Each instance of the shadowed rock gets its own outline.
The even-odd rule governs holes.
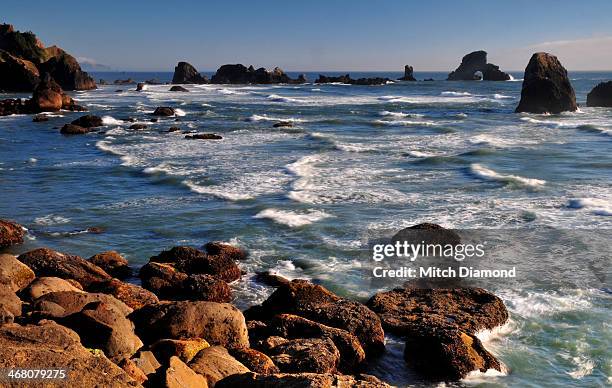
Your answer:
[[[512,79],[509,75],[503,71],[499,70],[499,66],[493,64],[487,63],[487,53],[484,51],[475,51],[464,56],[461,63],[457,69],[448,75],[448,80],[455,81],[462,80],[467,81],[472,80],[499,81],[506,81]]]
[[[25,234],[25,230],[18,224],[14,222],[6,220],[0,220],[0,248],[2,248],[17,244],[23,243],[23,238]]]
[[[277,67],[270,71],[264,68],[260,68],[256,69],[252,66],[246,67],[241,64],[227,64],[220,67],[212,77],[211,79],[211,83],[216,84],[265,84],[288,83],[300,83],[306,79],[304,78],[298,78],[297,80],[293,80],[283,72],[283,70]]]
[[[588,93],[587,98],[587,106],[592,107],[612,107],[612,81],[607,81],[599,84],[595,87]]]
[[[239,374],[249,372],[248,368],[247,368],[228,353],[226,349],[221,346],[212,346],[199,352],[189,364],[189,367],[199,374],[205,377],[209,386],[213,386],[220,380],[228,376],[235,374]]]
[[[266,375],[250,372],[248,373],[232,375],[220,381],[214,386],[217,388],[350,388],[389,388],[390,386],[373,376],[365,375],[361,374],[356,376],[352,376],[328,374],[305,373],[291,374],[282,374]]]
[[[404,74],[404,76],[400,78],[399,79],[399,80],[408,81],[416,81],[413,74],[413,67],[408,65],[405,65]]]
[[[208,77],[203,76],[190,64],[186,62],[179,62],[175,68],[173,77],[172,84],[205,84],[209,82]]]
[[[115,251],[106,251],[95,255],[89,258],[88,260],[101,268],[110,275],[117,278],[122,279],[131,276],[132,271],[128,264],[128,261],[117,252]]]

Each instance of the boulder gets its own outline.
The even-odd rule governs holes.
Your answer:
[[[246,367],[230,355],[224,347],[220,346],[211,346],[200,351],[189,364],[189,367],[198,374],[204,376],[207,381],[209,386],[214,387],[217,382],[228,376],[245,373],[250,371]]]
[[[140,130],[148,128],[146,124],[134,124],[130,126],[129,125],[129,129],[134,130]]]
[[[0,116],[4,116],[18,114],[24,114],[35,113],[32,109],[32,107],[29,100],[17,99],[5,99],[0,101]]]
[[[129,317],[135,322],[137,334],[147,343],[152,343],[161,338],[179,339],[192,338],[202,338],[212,345],[219,345],[227,347],[249,347],[248,333],[244,317],[240,311],[230,304],[202,301],[175,301],[173,302],[165,302],[155,305],[149,305],[133,312]]]
[[[209,255],[216,256],[225,256],[232,260],[237,261],[245,260],[247,257],[246,251],[239,247],[234,246],[230,244],[218,241],[212,241],[214,242],[209,242],[204,245],[204,248]]]
[[[91,130],[91,129],[72,124],[66,124],[61,128],[60,133],[66,135],[73,135],[86,134],[92,131]]]
[[[423,242],[427,244],[433,244],[450,245],[455,246],[461,243],[461,238],[458,233],[453,230],[447,229],[439,225],[431,223],[422,223],[405,228],[397,232],[391,239],[391,243],[402,242],[400,243],[407,242],[410,244],[419,244]]]
[[[195,248],[182,246],[176,246],[167,251],[163,251],[158,255],[150,258],[150,262],[172,263],[177,270],[190,274],[207,274],[212,275],[227,282],[231,282],[240,278],[241,274],[240,268],[236,264],[233,259],[236,255],[222,253],[216,254],[207,254]]]
[[[0,90],[23,92],[29,92],[33,90],[40,81],[40,74],[38,68],[30,61],[16,57],[4,50],[0,50],[0,74],[3,74],[0,78]]]
[[[263,374],[272,374],[281,372],[269,356],[259,351],[251,348],[233,348],[228,350],[231,356],[244,365],[251,371]]]
[[[13,322],[15,317],[21,316],[22,312],[22,302],[12,289],[10,285],[6,284],[0,283],[0,325]]]
[[[147,376],[136,364],[133,360],[129,359],[124,359],[119,362],[118,366],[125,371],[128,376],[129,376],[138,383],[141,384],[148,380]]]
[[[209,386],[205,377],[197,373],[177,357],[171,357],[167,366],[159,369],[155,375],[151,376],[148,386],[154,387],[175,388],[208,388]]]
[[[338,83],[356,85],[382,85],[387,83],[391,79],[378,77],[370,78],[361,78],[356,80],[351,78],[349,74],[339,76],[331,76],[319,75],[319,78],[314,82],[318,84],[333,83]]]
[[[287,83],[291,83],[293,80],[284,73],[283,70],[277,67],[273,70],[269,71],[264,68],[260,68],[256,69],[252,66],[246,67],[241,64],[228,64],[220,67],[212,77],[211,79],[211,83],[216,84],[264,84]]]
[[[27,299],[32,301],[48,293],[65,291],[80,292],[84,292],[66,280],[56,277],[38,277],[23,291],[22,295]]]
[[[169,133],[176,132],[180,132],[182,128],[174,126],[172,128],[171,126],[168,130]]]
[[[487,81],[504,81],[512,79],[508,74],[501,71],[497,65],[487,63],[487,53],[483,50],[472,52],[464,56],[461,63],[457,69],[448,75],[448,80],[453,81],[462,81],[479,80],[481,79]]]
[[[115,80],[114,83],[116,85],[125,85],[134,84],[135,82],[133,79],[129,78],[127,79],[122,79],[124,80],[119,79]]]
[[[30,101],[34,112],[40,112],[59,111],[64,104],[62,88],[50,77],[48,73],[45,73],[41,80],[34,90],[32,98]]]
[[[293,123],[289,121],[283,121],[273,124],[273,128],[278,128],[285,127],[289,128],[293,127]]]
[[[588,93],[587,98],[587,106],[592,107],[612,107],[612,81],[609,81],[600,83],[596,86]]]
[[[24,228],[20,225],[14,222],[0,219],[0,248],[8,247],[12,245],[19,244],[23,244],[23,238],[25,234]]]
[[[267,285],[271,287],[279,287],[283,285],[287,285],[290,281],[290,280],[276,273],[269,271],[263,271],[261,272],[256,272],[255,280],[263,284]]]
[[[102,118],[99,117],[94,115],[84,115],[73,121],[72,122],[71,124],[79,126],[86,128],[98,127],[104,125],[103,122]]]
[[[269,320],[277,314],[285,313],[297,315],[323,324],[327,326],[343,329],[357,337],[366,352],[379,353],[384,349],[384,334],[379,317],[365,306],[360,303],[341,298],[319,285],[315,285],[303,280],[294,280],[289,283],[281,286],[265,301],[259,306],[255,306],[245,311],[245,316],[250,320]]]
[[[189,92],[189,90],[181,86],[177,85],[170,87],[169,91],[174,92]]]
[[[142,82],[138,82],[136,87],[136,91],[143,91],[147,89],[147,84]]]
[[[128,261],[117,252],[115,251],[107,251],[100,253],[93,256],[88,259],[90,262],[100,267],[107,273],[112,276],[116,278],[123,279],[131,276],[132,271],[128,264]]]
[[[124,303],[132,309],[138,309],[146,305],[158,303],[159,299],[154,293],[134,284],[123,282],[114,278],[105,281],[93,283],[89,288],[89,291],[108,294],[113,296]]]
[[[398,80],[409,81],[416,81],[413,74],[413,67],[408,65],[405,65],[404,74],[405,75]]]
[[[124,359],[129,359],[137,350],[143,346],[142,342],[134,333],[134,326],[132,322],[126,318],[124,312],[113,304],[109,304],[102,302],[94,302],[87,304],[81,311],[66,316],[59,319],[59,323],[74,330],[79,334],[81,342],[84,346],[97,349],[101,349],[108,358],[117,363]]]
[[[9,254],[0,254],[0,284],[5,284],[14,292],[20,291],[29,285],[34,280],[35,276],[34,272],[29,267],[17,260],[16,256]]]
[[[153,113],[153,115],[158,116],[173,116],[175,115],[175,111],[173,108],[169,107],[157,107]]]
[[[79,336],[73,331],[52,321],[44,321],[37,325],[21,326],[17,324],[11,324],[0,327],[0,368],[55,369],[67,366],[67,381],[77,381],[79,385],[84,387],[105,386],[141,386],[126,374],[123,370],[107,359],[104,355],[96,354],[85,348],[80,342]]]
[[[211,275],[203,274],[197,274],[193,275],[189,275],[182,284],[180,290],[174,297],[178,299],[189,300],[200,300],[216,302],[230,302],[232,299],[232,294],[231,289],[226,282]]]
[[[250,372],[248,373],[232,375],[221,380],[214,386],[217,388],[350,388],[390,388],[390,386],[373,376],[365,375],[361,374],[356,376],[308,373],[266,375]]]
[[[163,339],[156,342],[151,346],[151,349],[155,355],[157,360],[164,364],[167,364],[171,357],[175,356],[187,363],[193,359],[197,354],[197,353],[206,348],[210,347],[209,343],[205,340],[200,338],[192,338],[188,339]]]
[[[566,70],[555,56],[542,52],[533,54],[525,70],[524,78],[522,86],[521,99],[515,111],[517,112],[544,113],[559,113],[565,111],[576,111],[577,107],[575,93],[570,81]]]
[[[450,289],[421,289],[399,288],[392,291],[377,294],[368,301],[368,306],[379,314],[386,330],[406,338],[405,360],[418,371],[431,379],[442,380],[457,380],[463,378],[471,371],[478,370],[484,372],[489,369],[501,370],[501,364],[484,347],[475,335],[479,331],[492,329],[506,322],[508,318],[508,313],[502,301],[491,293],[481,288],[471,289],[462,288]]]
[[[222,136],[211,133],[198,133],[196,134],[191,135],[187,135],[186,134],[185,139],[204,140],[217,140],[222,139]]]
[[[154,352],[139,350],[130,360],[146,375],[154,374],[161,365],[153,353]]]
[[[57,291],[44,294],[32,302],[32,315],[39,318],[57,319],[80,312],[88,305],[95,302],[102,302],[113,307],[125,317],[134,310],[111,295],[100,293],[89,293],[78,291]]]
[[[45,122],[49,121],[49,117],[47,115],[43,114],[37,114],[39,115],[35,115],[32,120],[34,122]]]
[[[150,262],[141,267],[139,272],[139,276],[142,282],[143,287],[153,292],[164,299],[172,299],[182,288],[183,282],[187,279],[188,275],[182,272],[176,270],[172,264]]]
[[[318,338],[301,338],[292,340],[278,341],[266,350],[277,367],[284,373],[297,373],[301,372],[322,373],[332,373],[336,372],[340,358],[340,354],[333,341],[328,338],[316,339]]]
[[[78,256],[65,254],[46,248],[40,248],[25,253],[19,256],[18,260],[31,268],[38,277],[45,276],[53,276],[65,279],[73,279],[77,281],[86,288],[93,283],[107,280],[111,278],[106,272],[99,267]]]
[[[172,84],[205,84],[209,82],[207,78],[199,73],[192,65],[186,62],[179,62],[175,68],[173,77]]]

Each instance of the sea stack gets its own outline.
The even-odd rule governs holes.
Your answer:
[[[405,65],[404,74],[405,75],[401,78],[399,78],[399,80],[408,81],[416,81],[416,80],[413,75],[413,67],[409,65]]]
[[[482,50],[472,52],[464,56],[461,63],[457,69],[449,74],[447,79],[453,81],[485,80],[486,81],[506,81],[511,79],[510,75],[500,70],[498,66],[487,62],[487,52]]]
[[[516,109],[516,112],[542,113],[559,113],[565,111],[576,111],[577,107],[575,93],[568,77],[567,71],[561,64],[557,57],[548,53],[542,52],[533,54],[525,70],[520,102]]]
[[[600,83],[589,92],[587,96],[587,106],[592,107],[612,107],[612,81],[608,81]]]
[[[197,71],[195,67],[190,64],[186,62],[179,62],[175,68],[173,77],[172,84],[205,84],[209,82],[208,78],[202,75]]]

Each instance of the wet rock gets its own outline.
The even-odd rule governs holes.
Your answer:
[[[408,65],[405,65],[404,74],[404,76],[398,80],[409,81],[416,81],[413,74],[413,67]]]
[[[45,74],[35,89],[31,100],[32,110],[36,112],[40,112],[59,111],[63,105],[63,91],[59,85],[47,74]]]
[[[475,51],[464,56],[461,63],[457,69],[448,75],[448,80],[455,81],[463,80],[464,81],[476,80],[495,81],[505,81],[510,80],[510,76],[499,69],[499,66],[493,64],[487,63],[487,53],[484,51]]]
[[[65,254],[46,248],[40,248],[25,253],[19,256],[18,260],[31,268],[38,277],[45,276],[53,276],[65,279],[73,279],[77,281],[86,288],[93,283],[110,279],[109,275],[99,267],[78,256]]]
[[[185,137],[185,139],[210,140],[215,140],[222,139],[222,136],[211,133],[197,133],[199,134],[187,135]]]
[[[136,82],[132,79],[130,78],[122,80],[120,79],[115,80],[114,83],[116,85],[126,85],[133,84]]]
[[[75,125],[86,128],[99,127],[104,125],[103,122],[102,118],[99,117],[94,115],[86,115],[80,117],[72,122],[73,125]]]
[[[34,122],[45,122],[49,121],[49,117],[46,115],[43,114],[39,115],[35,115],[32,120]]]
[[[173,339],[163,339],[158,341],[151,346],[151,349],[155,355],[157,360],[165,364],[169,361],[171,357],[175,356],[187,363],[193,359],[197,354],[200,351],[211,346],[209,344],[206,340],[199,338],[192,338],[190,339],[185,339],[181,340]]]
[[[240,278],[241,273],[239,268],[233,259],[236,255],[228,254],[207,254],[195,248],[182,246],[176,246],[167,251],[163,251],[158,255],[150,258],[150,262],[172,263],[177,270],[190,274],[209,274],[227,282],[231,282]]]
[[[319,84],[332,83],[338,83],[356,85],[381,85],[385,84],[390,80],[387,78],[376,77],[372,78],[361,78],[356,80],[351,78],[349,74],[339,76],[331,76],[319,75],[319,78],[314,82]]]
[[[192,338],[202,338],[212,345],[219,345],[227,347],[249,347],[248,335],[244,316],[240,311],[230,304],[201,301],[175,301],[146,306],[133,312],[130,317],[136,324],[137,334],[147,343],[151,343],[161,338],[179,339]]]
[[[175,115],[175,111],[173,108],[169,107],[157,107],[153,113],[153,115],[158,116],[173,116]]]
[[[249,372],[248,368],[231,356],[223,346],[212,346],[199,352],[189,364],[190,368],[200,375],[204,376],[207,381],[209,386],[214,386],[220,380],[228,376]]]
[[[182,289],[183,282],[187,279],[188,275],[175,269],[173,265],[164,263],[149,262],[140,269],[139,276],[141,278],[143,287],[153,292],[164,299],[170,299]]]
[[[231,289],[226,282],[211,275],[203,274],[197,274],[193,275],[189,275],[183,282],[180,290],[175,296],[176,299],[192,300],[201,300],[215,302],[230,302],[232,299],[232,294]]]
[[[596,86],[588,93],[587,98],[587,106],[592,107],[612,107],[612,81],[609,81],[600,83]]]
[[[101,302],[112,306],[124,316],[130,314],[133,310],[122,302],[110,295],[99,293],[90,293],[78,291],[57,291],[44,294],[32,302],[32,315],[38,318],[53,319],[62,318],[66,316],[80,312],[88,305],[95,302]]]
[[[197,373],[177,357],[171,357],[167,367],[160,368],[155,375],[150,376],[150,384],[147,385],[153,387],[178,388],[208,388],[209,386],[206,379],[201,375]]]
[[[116,278],[123,279],[131,276],[132,271],[128,264],[128,261],[117,252],[115,251],[107,251],[95,255],[87,259],[92,263],[98,266],[103,269],[107,273]]]
[[[209,82],[207,77],[203,76],[190,64],[186,62],[179,62],[175,68],[173,77],[172,84],[205,84]]]
[[[48,293],[65,291],[84,292],[66,280],[56,277],[38,277],[23,291],[22,295],[29,300],[34,300]]]
[[[5,99],[0,101],[0,116],[4,116],[18,114],[25,114],[34,113],[31,105],[29,100],[15,99]]]
[[[247,257],[247,252],[240,248],[223,242],[217,241],[212,241],[214,242],[209,242],[204,245],[204,248],[209,255],[216,256],[224,256],[232,260],[237,261],[245,260]]]
[[[181,86],[177,85],[170,87],[169,91],[174,92],[189,92],[189,90]]]
[[[499,362],[485,349],[475,335],[479,331],[492,329],[506,322],[508,318],[508,313],[502,301],[491,293],[481,288],[471,289],[464,288],[448,289],[421,289],[399,288],[394,290],[377,294],[368,301],[368,306],[379,314],[386,330],[406,338],[405,360],[420,372],[430,378],[443,380],[447,379],[456,380],[464,377],[473,370],[501,369]]]
[[[35,276],[34,272],[27,266],[18,260],[14,255],[8,254],[0,254],[0,284],[5,284],[14,292],[18,292],[26,287],[34,280]]]
[[[301,339],[288,340],[283,343],[279,343],[266,350],[275,364],[282,372],[287,373],[309,372],[314,373],[334,373],[337,369],[340,358],[340,354],[333,341],[328,338],[319,339],[313,338],[299,338]]]
[[[454,231],[432,223],[423,223],[405,228],[396,233],[391,239],[391,243],[402,242],[407,242],[410,244],[419,244],[423,242],[427,244],[433,244],[450,245],[455,246],[461,243],[461,237]]]
[[[146,83],[140,82],[138,82],[136,87],[136,91],[143,91],[147,89],[147,87]]]
[[[281,275],[267,271],[261,272],[256,272],[255,280],[259,282],[266,285],[273,287],[278,287],[289,284],[290,280],[286,278]]]
[[[570,81],[566,70],[555,56],[542,52],[533,54],[525,70],[524,78],[522,86],[521,99],[515,112],[546,113],[559,113],[565,111],[576,111],[577,107],[575,93]]]
[[[66,124],[61,128],[60,133],[66,135],[73,135],[86,134],[92,131],[91,130],[91,129],[72,124]]]
[[[380,320],[376,314],[365,306],[357,302],[344,299],[337,296],[321,286],[312,284],[304,280],[293,280],[289,284],[280,286],[270,297],[259,306],[255,306],[245,311],[245,316],[250,320],[259,320],[266,321],[278,314],[284,313],[297,315],[323,324],[331,327],[340,328],[349,332],[358,338],[366,352],[378,353],[384,349],[384,334]]]
[[[181,128],[179,127],[170,127],[168,130],[168,132],[180,132],[181,130]]]
[[[350,388],[390,388],[390,386],[373,376],[365,375],[351,376],[343,375],[308,373],[284,374],[264,375],[251,372],[248,373],[232,375],[221,380],[214,386],[217,388]]]
[[[275,128],[286,127],[290,128],[293,127],[293,123],[289,121],[282,121],[277,123],[276,123],[272,126]]]
[[[108,294],[113,296],[124,303],[132,309],[138,309],[146,305],[158,303],[159,299],[154,293],[134,284],[123,282],[117,279],[110,279],[105,281],[94,283],[89,287],[89,291]]]
[[[105,386],[139,386],[123,370],[111,362],[103,355],[95,354],[83,347],[78,336],[75,332],[52,321],[44,321],[37,325],[21,326],[17,324],[3,325],[0,329],[0,368],[56,369],[61,366],[69,366],[68,377],[69,381],[78,381],[79,385],[84,387]]]
[[[277,67],[270,71],[264,68],[260,68],[256,69],[252,66],[246,67],[241,64],[228,64],[220,67],[211,79],[211,83],[218,84],[264,84],[287,83],[291,83],[294,81],[284,73],[283,70]]]
[[[12,245],[19,244],[23,243],[23,238],[25,234],[25,230],[22,226],[14,222],[6,220],[0,220],[0,248],[8,247]]]
[[[274,363],[272,359],[265,354],[257,350],[249,348],[234,348],[228,350],[232,357],[247,367],[251,371],[263,374],[272,374],[280,372],[278,368]]]
[[[58,320],[60,323],[74,330],[79,334],[82,344],[87,347],[101,349],[108,358],[117,363],[124,359],[130,358],[137,350],[143,346],[142,342],[134,333],[134,325],[115,304],[109,304],[102,302],[93,302],[86,305],[81,311],[64,317]]]

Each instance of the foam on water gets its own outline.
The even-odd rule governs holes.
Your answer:
[[[381,116],[388,116],[396,118],[406,118],[404,117],[419,118],[424,117],[424,115],[423,114],[411,113],[397,112],[387,111],[386,110],[379,112],[380,117]]]
[[[403,120],[375,120],[374,123],[377,124],[392,126],[434,126],[439,125],[438,123],[431,121],[425,121]]]
[[[110,126],[116,125],[118,126],[123,124],[123,121],[121,120],[115,119],[114,117],[107,115],[108,116],[103,116],[102,119],[103,125]]]
[[[570,199],[567,205],[568,208],[575,209],[585,209],[590,211],[594,214],[602,216],[612,216],[612,201],[603,199],[595,198],[577,198],[575,199]]]
[[[472,96],[472,94],[468,92],[447,91],[446,91],[444,91],[440,93],[442,96]]]
[[[470,166],[471,172],[476,176],[483,179],[488,180],[500,182],[520,185],[530,187],[540,187],[546,184],[546,181],[544,180],[532,178],[527,178],[516,175],[506,174],[501,174],[495,171],[480,164],[475,163]]]
[[[35,218],[34,223],[38,225],[45,226],[57,225],[66,224],[71,222],[70,218],[65,217],[58,215],[51,214],[44,216]]]
[[[285,210],[273,208],[269,208],[257,213],[253,218],[260,218],[269,219],[277,223],[289,226],[290,227],[299,227],[331,217],[331,215],[323,211],[314,209],[310,209],[301,212]]]
[[[258,115],[260,114],[254,114],[245,120],[248,121],[256,122],[261,121],[274,121],[279,122],[277,121],[299,122],[303,122],[306,120],[299,118],[289,117],[285,118],[268,116],[269,115],[264,114]]]

